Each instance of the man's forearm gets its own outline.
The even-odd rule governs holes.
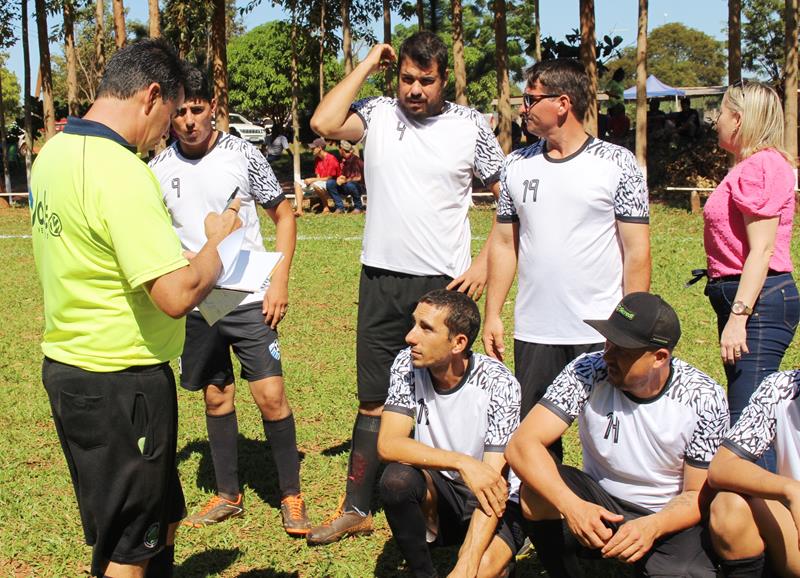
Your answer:
[[[459,471],[459,462],[468,456],[451,451],[434,448],[408,437],[400,438],[394,437],[389,439],[379,438],[378,449],[380,458],[384,461],[402,463],[425,469]]]
[[[481,508],[476,508],[473,512],[468,530],[460,550],[456,567],[462,567],[468,576],[477,576],[482,557],[492,540],[494,536],[499,520],[494,514],[488,516]]]
[[[284,200],[276,209],[276,217],[273,219],[276,227],[276,238],[275,249],[283,254],[283,258],[276,269],[273,274],[273,279],[280,280],[285,280],[288,285],[289,274],[296,247],[296,235],[297,227],[296,220],[293,214],[291,206],[288,201]]]
[[[488,273],[485,315],[500,315],[507,296],[513,283],[516,272],[517,255],[512,243],[502,240],[495,230],[495,237],[490,236],[491,244],[488,240],[484,248],[488,248]]]
[[[623,261],[623,290],[625,295],[635,292],[646,292],[650,290],[651,274],[651,258],[649,244],[645,247],[638,247],[634,249],[626,250]]]
[[[739,457],[727,448],[722,446],[709,467],[709,485],[718,490],[726,490],[773,500],[781,501],[785,503],[791,496],[800,495],[800,482],[791,479],[768,471],[762,468],[755,463]]]
[[[689,490],[679,494],[669,501],[663,509],[652,515],[653,522],[656,522],[657,532],[656,538],[681,531],[696,525],[701,521],[701,513],[699,503],[699,496],[700,492],[696,490]]]

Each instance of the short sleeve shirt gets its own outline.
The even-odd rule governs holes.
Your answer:
[[[319,158],[315,160],[315,172],[316,176],[334,178],[339,176],[340,170],[339,160],[331,153],[327,153],[323,158]]]
[[[415,369],[411,362],[410,347],[399,352],[390,370],[390,385],[384,411],[401,413],[416,419],[414,439],[428,446],[461,453],[482,461],[484,452],[502,452],[519,423],[520,401],[520,386],[512,374],[501,362],[477,353],[471,355],[466,373],[458,385],[450,390],[440,390],[433,384],[428,368]],[[445,471],[444,475],[452,479],[459,479],[459,472]]]
[[[546,142],[542,141],[511,153],[504,163],[501,175],[497,219],[499,223],[519,222],[519,285],[515,308],[515,339],[531,343],[556,344],[586,344],[603,342],[604,338],[582,320],[607,318],[622,297],[623,257],[616,222],[649,223],[649,205],[646,181],[632,154],[622,147],[589,137],[583,147],[572,155],[562,159],[551,159],[545,151]]]
[[[777,473],[800,481],[800,370],[773,373],[765,378],[756,390],[736,423],[726,435],[723,445],[744,459],[757,461],[769,447],[774,444],[777,460]]]
[[[370,205],[366,220],[361,259],[365,265],[413,275],[447,275],[455,278],[470,266],[471,236],[468,212],[471,201],[473,176],[478,176],[487,186],[497,181],[504,156],[495,137],[481,114],[470,108],[446,102],[441,113],[422,120],[415,120],[406,116],[394,98],[372,97],[355,102],[351,109],[361,117],[365,127],[364,174]]]
[[[190,158],[183,156],[178,140],[152,160],[150,165],[160,184],[164,201],[172,218],[172,222],[184,248],[197,253],[206,243],[204,220],[208,213],[223,211],[231,193],[238,188],[237,196],[241,201],[239,214],[246,232],[242,249],[265,252],[256,204],[268,209],[276,207],[285,197],[274,173],[264,157],[252,144],[240,138],[220,131],[217,140],[211,149],[201,158]],[[260,300],[263,296],[263,291],[246,297],[244,304]]]
[[[707,468],[727,429],[729,417],[725,393],[719,385],[706,375],[683,361],[672,358],[670,376],[662,392],[655,399],[641,400],[611,385],[607,379],[607,367],[601,351],[579,357],[567,366],[548,389],[540,404],[559,416],[568,424],[578,417],[584,470],[612,495],[657,512],[682,490],[685,464],[700,468]]]
[[[704,207],[704,244],[707,255],[709,276],[714,277],[740,274],[749,251],[744,215],[759,219],[780,218],[774,245],[774,250],[769,266],[774,271],[789,272],[793,270],[790,252],[792,226],[794,217],[796,176],[790,164],[775,149],[766,149],[758,152],[738,163],[726,176],[709,197]]]
[[[47,357],[88,371],[107,372],[168,361],[179,356],[183,347],[185,321],[170,318],[152,302],[145,288],[147,282],[187,265],[163,202],[157,180],[124,139],[103,124],[71,117],[64,131],[48,141],[34,163],[31,186],[33,199],[32,217],[34,257],[44,293],[45,329],[42,350]]]

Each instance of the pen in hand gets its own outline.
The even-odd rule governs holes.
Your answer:
[[[223,208],[223,212],[229,209],[230,209],[232,204],[235,199],[239,189],[238,185],[231,194],[227,201],[224,210]],[[238,210],[235,211],[238,213]]]

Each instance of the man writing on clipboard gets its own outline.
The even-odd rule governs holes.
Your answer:
[[[199,70],[191,69],[187,74],[184,105],[178,109],[172,125],[179,139],[149,164],[159,180],[175,228],[185,249],[192,252],[204,242],[201,217],[212,207],[224,208],[231,192],[237,189],[241,204],[239,214],[245,230],[243,250],[264,251],[256,205],[261,204],[276,226],[275,249],[285,257],[276,268],[266,291],[248,295],[238,307],[210,327],[197,310],[187,316],[186,343],[181,359],[181,385],[188,390],[204,390],[207,427],[218,491],[203,509],[184,520],[188,526],[200,527],[243,514],[244,506],[238,477],[237,450],[238,425],[234,402],[235,382],[230,355],[231,346],[242,366],[241,377],[248,381],[252,395],[261,412],[265,433],[270,442],[279,480],[283,526],[289,535],[306,535],[309,525],[300,491],[299,464],[294,417],[285,394],[278,338],[276,328],[288,310],[288,279],[296,242],[296,225],[292,209],[266,159],[255,147],[240,138],[215,130],[212,124],[216,109],[207,78]]]

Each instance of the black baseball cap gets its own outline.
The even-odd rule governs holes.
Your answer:
[[[608,341],[622,348],[633,349],[647,347],[665,347],[672,350],[679,341],[681,334],[680,322],[673,308],[658,295],[645,292],[636,292],[627,295],[621,300],[607,320],[585,320],[584,322],[591,326],[604,336]]]

